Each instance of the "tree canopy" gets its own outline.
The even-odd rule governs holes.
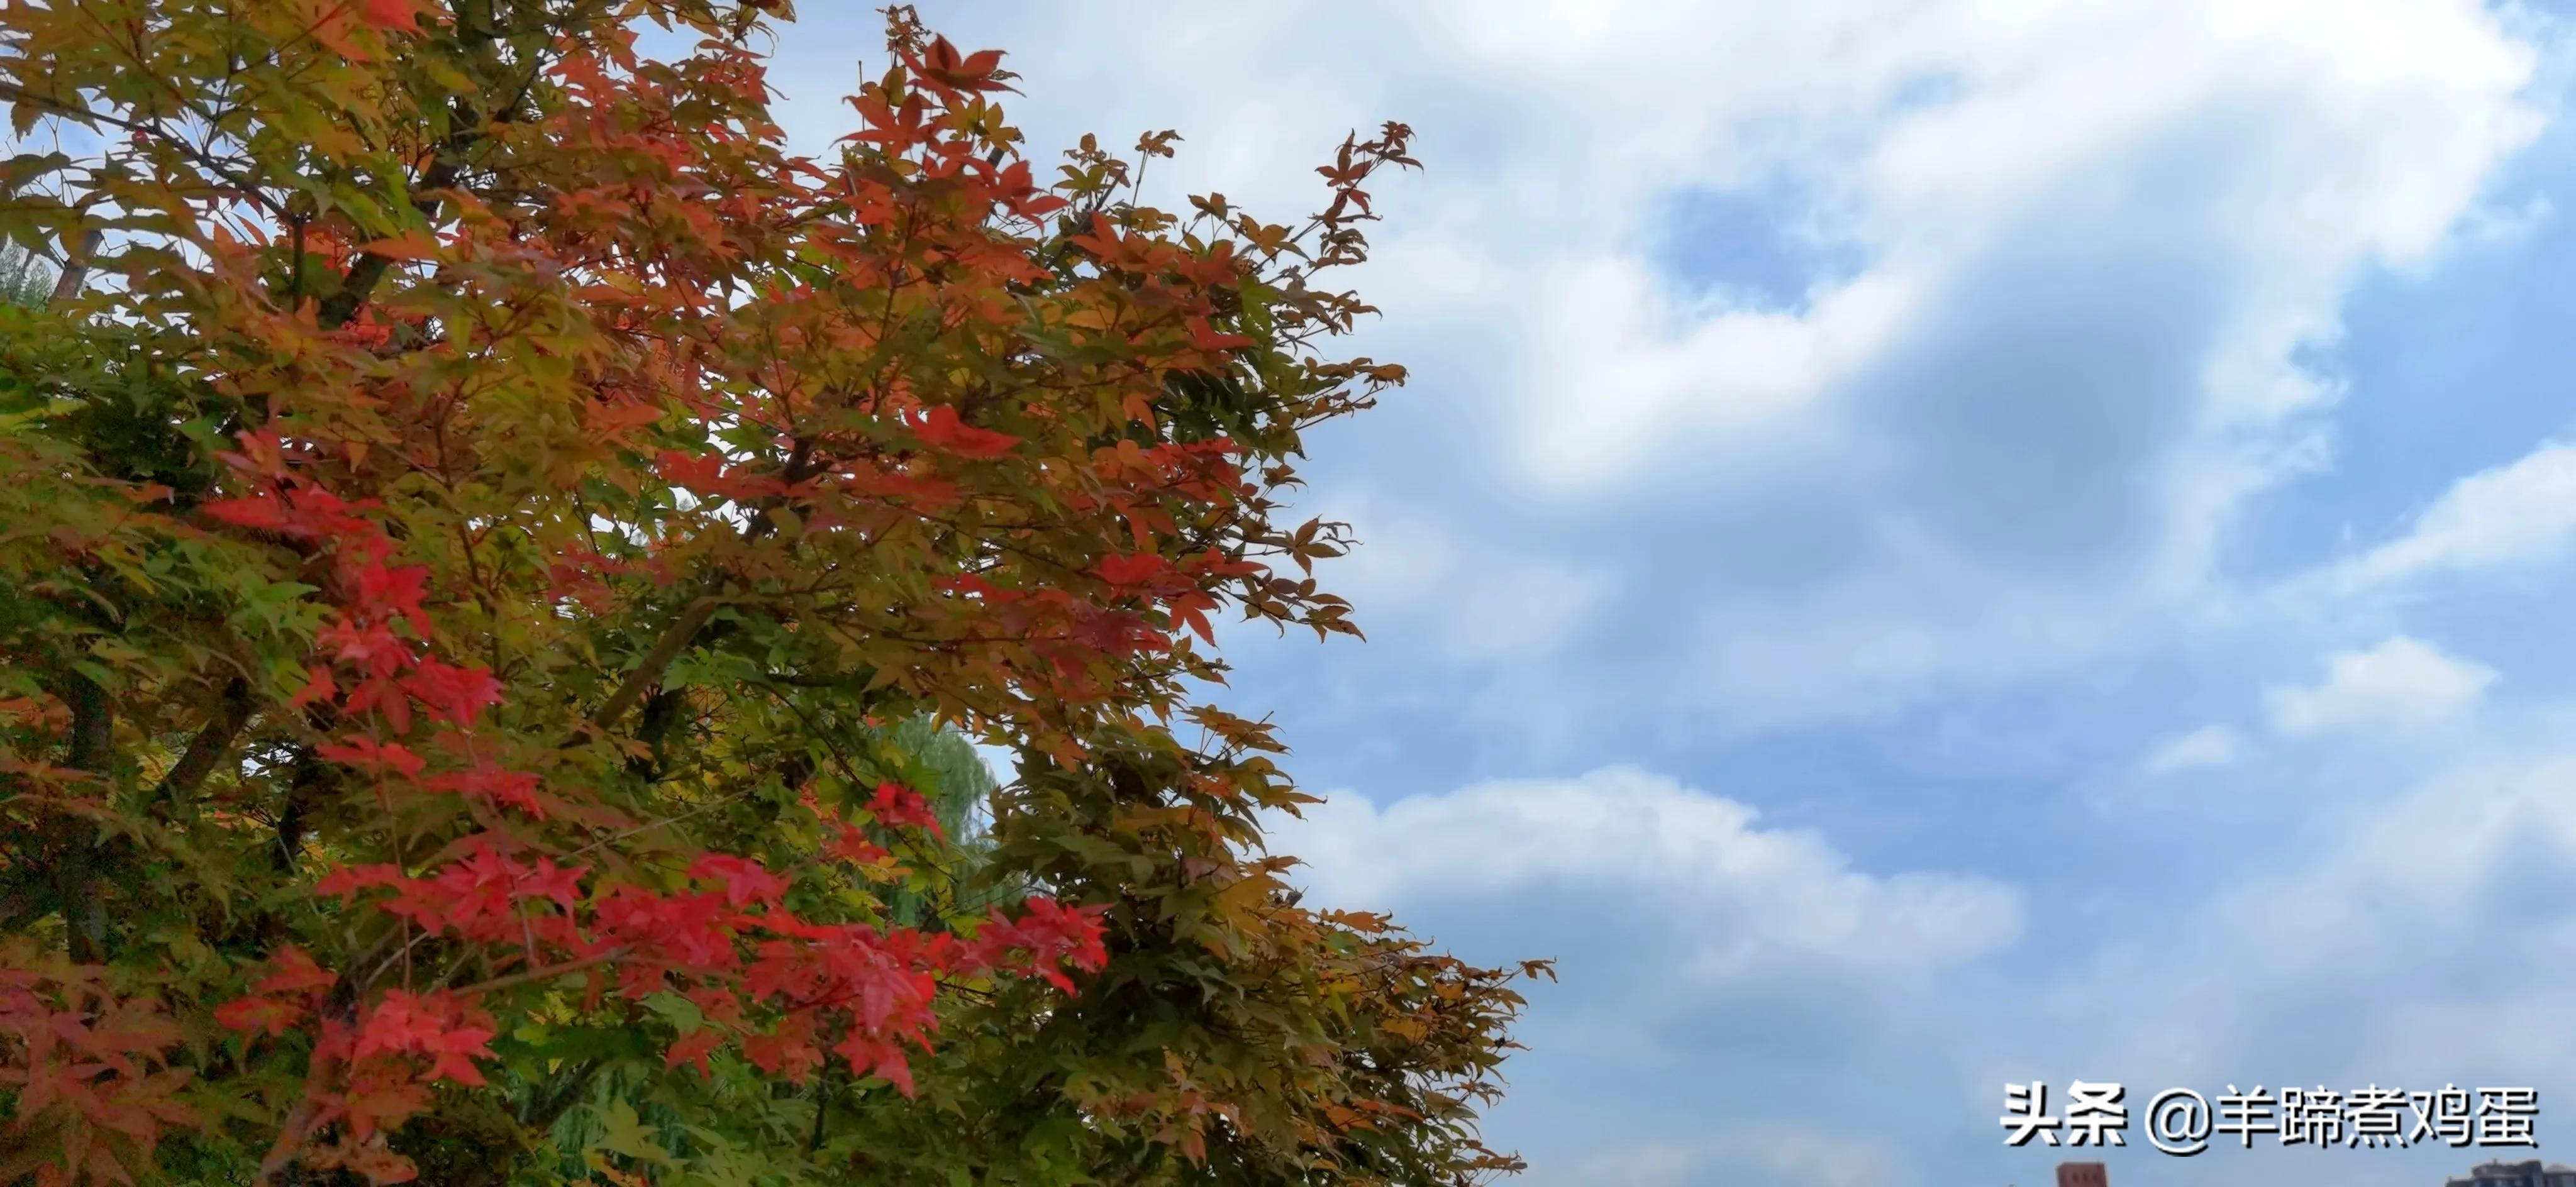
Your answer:
[[[0,0],[0,86],[19,146],[0,178],[9,241],[52,262],[50,300],[15,271],[0,321],[0,1175],[10,1182],[1467,1183],[1514,1165],[1476,1140],[1525,975],[1442,956],[1380,916],[1300,907],[1259,821],[1302,804],[1270,732],[1192,694],[1223,679],[1215,621],[1358,634],[1310,572],[1343,533],[1283,511],[1305,429],[1367,407],[1403,370],[1329,349],[1369,309],[1327,275],[1364,257],[1371,177],[1412,163],[1401,124],[1346,140],[1324,165],[1320,213],[1274,225],[1205,195],[1181,215],[1140,206],[1138,171],[1176,137],[1147,135],[1128,161],[1086,139],[1045,172],[1004,117],[1000,53],[962,53],[891,9],[883,69],[850,99],[851,133],[819,157],[794,155],[772,117],[762,52],[791,13],[777,0]],[[959,765],[970,738],[1018,756],[999,787]]]

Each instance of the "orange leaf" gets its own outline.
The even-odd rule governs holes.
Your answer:
[[[427,232],[414,230],[390,239],[374,241],[360,246],[363,252],[398,261],[432,260],[437,258],[441,245]]]

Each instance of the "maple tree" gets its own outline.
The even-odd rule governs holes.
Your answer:
[[[1299,907],[1259,819],[1301,804],[1270,731],[1189,695],[1221,677],[1215,617],[1356,634],[1310,567],[1341,548],[1337,527],[1283,516],[1304,430],[1368,406],[1401,368],[1326,350],[1368,307],[1317,278],[1364,257],[1371,175],[1411,164],[1403,126],[1348,140],[1322,169],[1329,205],[1298,225],[1266,224],[1211,194],[1182,216],[1138,205],[1136,166],[1085,141],[1042,178],[997,104],[1012,76],[888,10],[889,66],[850,100],[856,130],[820,158],[793,155],[772,120],[760,46],[790,14],[782,0],[0,0],[0,86],[20,147],[0,177],[9,241],[60,263],[52,299],[0,306],[0,1170],[8,1182],[1449,1183],[1513,1167],[1475,1136],[1528,974],[1461,964],[1376,916]],[[960,735],[1019,756],[972,827],[954,792]]]

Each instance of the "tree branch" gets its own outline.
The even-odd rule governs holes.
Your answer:
[[[103,242],[103,231],[93,227],[86,232],[79,247],[65,262],[50,297],[50,304],[57,307],[75,299],[85,284],[91,261]]]
[[[64,918],[70,955],[76,963],[96,963],[105,956],[107,922],[103,901],[97,893],[103,856],[98,829],[78,816],[55,816],[45,831],[54,902]],[[73,715],[64,766],[99,777],[102,784],[110,761],[113,733],[113,706],[101,684],[76,671],[66,672],[59,693]]]
[[[552,979],[618,959],[627,954],[627,948],[621,945],[604,951],[552,965],[529,969],[458,988],[451,992],[459,996],[482,995],[523,984]]]
[[[592,716],[591,724],[596,730],[606,731],[646,696],[658,690],[662,674],[681,652],[691,645],[724,599],[711,594],[695,600],[664,632],[637,667]],[[819,468],[811,438],[798,438],[782,471],[783,482],[790,488],[812,476]],[[777,528],[768,510],[784,501],[783,497],[768,501],[741,531],[745,542],[758,541]]]
[[[164,777],[154,792],[155,801],[166,801],[188,795],[210,774],[225,756],[255,710],[247,679],[237,676],[227,681],[222,694],[222,701],[215,714],[192,740],[177,762]]]
[[[309,825],[309,818],[318,792],[328,778],[327,769],[309,749],[300,750],[295,760],[275,829],[277,850],[272,855],[274,868],[279,874],[290,877],[294,874]]]
[[[723,601],[711,596],[697,599],[668,627],[639,664],[593,715],[592,724],[600,730],[609,729],[631,708],[658,687],[663,672],[691,642]]]
[[[324,330],[339,329],[351,321],[395,262],[390,257],[365,251],[352,263],[339,288],[321,303],[317,312],[317,324]],[[442,141],[431,166],[414,188],[434,192],[450,188],[464,171],[464,151],[479,134],[458,133]],[[442,200],[428,195],[414,198],[412,207],[434,226]]]

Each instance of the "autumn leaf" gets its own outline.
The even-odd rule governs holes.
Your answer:
[[[709,1056],[723,1042],[721,1033],[711,1029],[701,1029],[683,1037],[671,1045],[665,1056],[665,1066],[674,1068],[686,1065],[696,1068],[702,1075],[710,1074]]]
[[[967,458],[990,459],[1008,455],[1020,442],[1019,438],[965,424],[953,407],[943,405],[930,408],[917,420],[910,422],[915,436],[924,444],[933,449]]]
[[[424,232],[412,231],[392,238],[376,240],[364,244],[358,249],[364,253],[399,261],[416,261],[437,259],[442,248],[434,237]],[[409,0],[368,0],[374,4],[390,4],[407,9]]]
[[[352,0],[361,20],[368,25],[379,30],[407,32],[413,31],[427,8],[427,0]]]
[[[1135,586],[1145,584],[1171,570],[1170,561],[1162,555],[1153,553],[1115,555],[1105,558],[1095,565],[1093,571],[1109,584],[1120,586]]]
[[[785,2],[309,0],[223,5],[137,0],[103,25],[93,4],[11,6],[0,83],[25,96],[74,96],[118,135],[107,158],[46,157],[12,209],[36,228],[77,229],[116,212],[78,301],[0,318],[0,352],[42,397],[0,437],[0,587],[14,592],[0,691],[0,765],[13,791],[0,868],[41,891],[0,922],[0,1140],[36,1182],[264,1181],[1095,1182],[1190,1164],[1246,1182],[1312,1182],[1329,1167],[1455,1185],[1506,1163],[1472,1137],[1529,973],[1467,966],[1379,917],[1301,908],[1259,823],[1302,804],[1279,733],[1221,712],[1217,615],[1353,635],[1352,609],[1306,570],[1344,547],[1339,531],[1279,522],[1310,428],[1360,410],[1403,370],[1333,348],[1369,310],[1331,271],[1358,262],[1385,171],[1413,167],[1402,125],[1330,146],[1325,209],[1275,224],[1211,196],[1192,219],[1143,206],[1136,172],[1183,141],[1155,131],[1123,159],[1086,137],[1063,157],[1022,144],[1000,50],[963,51],[891,8],[885,68],[859,81],[830,154],[790,152],[763,55],[791,30]],[[43,103],[17,104],[25,137],[57,137]]]

